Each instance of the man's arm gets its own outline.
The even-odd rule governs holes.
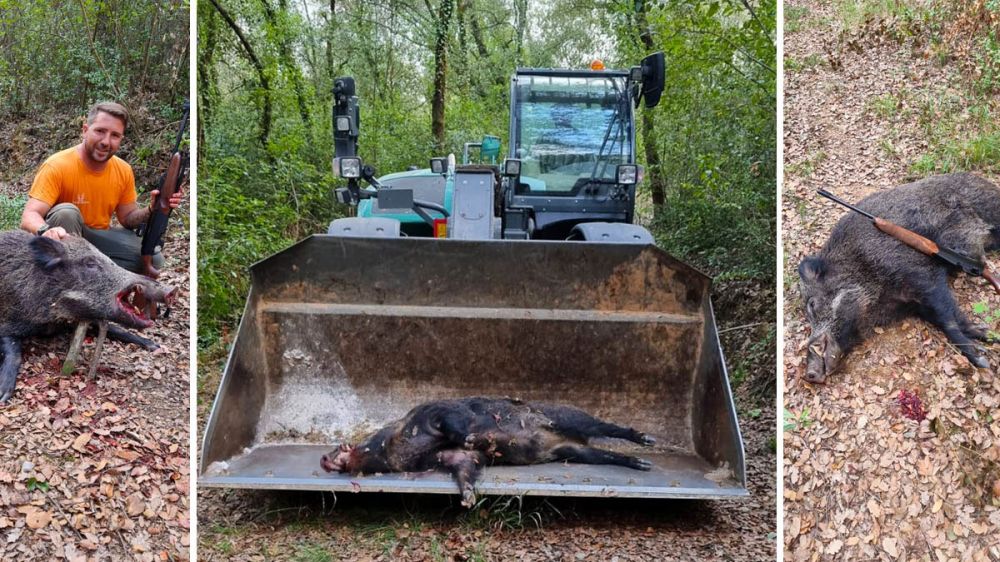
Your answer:
[[[116,208],[116,213],[119,223],[126,228],[133,229],[147,221],[150,215],[152,204],[156,199],[161,191],[155,190],[150,192],[150,205],[140,208],[133,202],[120,205]],[[175,209],[179,206],[182,196],[182,192],[178,189],[169,200],[169,204],[170,208]]]
[[[33,234],[46,223],[44,217],[52,207],[45,202],[34,198],[29,198],[22,213],[21,228],[26,231]],[[61,227],[54,227],[45,232],[43,236],[58,240],[65,238],[69,234]]]

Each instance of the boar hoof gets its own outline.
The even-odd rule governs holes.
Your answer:
[[[466,508],[471,508],[475,505],[476,501],[476,496],[470,485],[462,489],[462,496],[461,505]]]
[[[975,367],[983,369],[989,369],[990,365],[987,359],[981,356],[973,355],[968,356],[969,360]]]
[[[646,471],[650,471],[653,466],[652,462],[645,459],[639,458],[634,458],[631,464],[632,468],[639,470]]]

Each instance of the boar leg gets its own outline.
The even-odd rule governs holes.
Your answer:
[[[6,402],[13,394],[16,382],[16,377],[20,369],[22,360],[21,355],[21,344],[20,340],[9,336],[0,337],[0,356],[2,356],[2,362],[0,362],[0,403]]]
[[[483,460],[483,456],[480,452],[458,449],[440,451],[437,455],[440,464],[450,472],[456,483],[462,496],[461,505],[470,509],[475,504],[476,500],[474,485],[478,477]]]
[[[652,470],[652,462],[637,457],[591,447],[578,445],[562,445],[553,449],[551,453],[553,460],[558,461],[562,460],[573,463],[586,464],[606,464],[622,466],[645,471]]]
[[[109,324],[107,334],[107,336],[113,340],[125,343],[130,343],[138,345],[147,351],[154,351],[160,347],[157,343],[149,339],[137,335],[125,329],[113,324]]]
[[[570,407],[545,405],[539,408],[553,423],[553,430],[563,436],[584,443],[590,438],[599,437],[607,437],[623,439],[643,445],[655,445],[655,438],[629,427],[621,426],[603,421],[579,409]]]
[[[960,309],[943,276],[940,281],[928,293],[922,304],[921,316],[942,330],[952,344],[956,346],[975,367],[989,369],[989,362],[980,354],[985,352],[985,348],[977,344],[964,333],[962,325],[968,326],[969,322]]]

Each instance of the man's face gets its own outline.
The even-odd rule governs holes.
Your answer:
[[[93,123],[83,125],[83,141],[86,154],[95,162],[103,163],[109,160],[118,150],[124,135],[124,123],[116,117],[104,112],[99,111]]]

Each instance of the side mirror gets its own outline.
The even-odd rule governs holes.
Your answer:
[[[640,98],[644,99],[645,107],[650,108],[655,107],[659,102],[664,87],[665,61],[663,52],[656,52],[644,58],[641,63],[642,79]]]

